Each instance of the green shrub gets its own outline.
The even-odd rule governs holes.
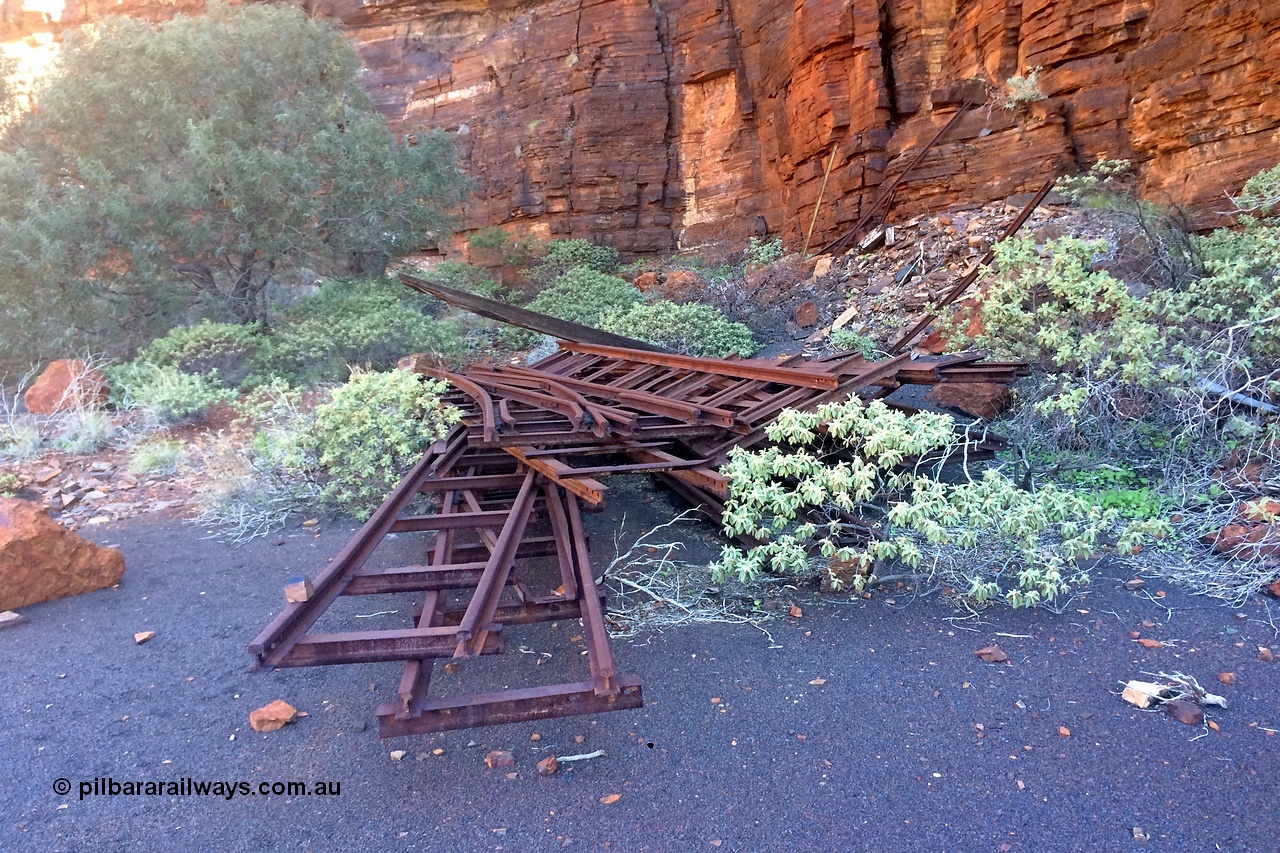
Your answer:
[[[625,309],[614,309],[600,318],[600,329],[655,344],[676,352],[700,356],[723,357],[734,354],[744,357],[752,356],[760,347],[750,329],[745,325],[728,321],[721,312],[710,306],[697,303],[676,304],[666,300],[651,304],[635,304]]]
[[[34,425],[21,421],[14,421],[0,427],[0,456],[23,460],[38,458],[44,450],[44,437]]]
[[[1114,537],[1116,553],[1128,554],[1148,536],[1166,536],[1170,527],[1165,522],[1137,521],[1121,526],[1119,513],[1053,486],[1027,493],[994,468],[986,471],[980,480],[949,484],[897,466],[919,459],[957,451],[954,419],[947,415],[924,412],[909,416],[878,401],[864,406],[857,398],[824,405],[815,412],[784,411],[767,429],[769,439],[780,444],[758,451],[733,450],[723,471],[730,481],[723,523],[728,535],[751,535],[763,543],[747,552],[728,546],[714,570],[719,578],[734,574],[746,583],[767,570],[804,575],[824,561],[838,585],[837,566],[857,569],[853,582],[857,589],[875,581],[881,564],[894,560],[925,577],[937,576],[981,603],[999,596],[1015,608],[1052,601],[1088,579],[1075,562],[1105,549],[1104,539]]]
[[[104,412],[91,409],[71,411],[62,416],[57,437],[54,442],[56,447],[73,454],[92,453],[110,444],[116,436],[117,430],[110,416]]]
[[[132,474],[138,475],[164,473],[172,473],[185,460],[186,452],[182,443],[176,440],[160,439],[138,445],[129,456],[129,469]]]
[[[500,297],[504,290],[483,268],[452,260],[446,260],[438,263],[422,274],[422,278],[430,282],[493,299]]]
[[[545,287],[550,285],[571,270],[578,269],[594,271],[600,273],[614,273],[618,267],[618,252],[611,247],[596,245],[581,239],[551,241],[547,244],[545,253],[526,275],[532,283]]]
[[[974,346],[989,350],[997,357],[1039,363],[1046,374],[1042,400],[1037,405],[1040,413],[1060,412],[1074,419],[1117,391],[1149,389],[1176,381],[1183,373],[1163,360],[1169,333],[1158,320],[1152,305],[1131,295],[1126,285],[1105,271],[1092,271],[1093,258],[1105,248],[1101,244],[1066,238],[1047,243],[1043,259],[1030,239],[1005,240],[994,248],[999,273],[985,279],[977,310],[983,331],[971,338],[964,331],[971,317],[962,312],[957,322],[942,322],[948,339],[957,350]]]
[[[492,226],[469,234],[467,240],[470,247],[474,249],[501,249],[508,241],[508,236],[505,230],[498,226]]]
[[[871,359],[876,349],[875,341],[868,337],[846,327],[842,327],[832,331],[830,335],[830,343],[833,349],[860,353],[865,359]]]
[[[781,239],[777,237],[762,239],[751,237],[745,252],[745,260],[748,268],[755,268],[767,266],[782,258],[784,251]]]
[[[1130,161],[1122,159],[1110,160],[1099,158],[1086,172],[1077,175],[1060,177],[1055,183],[1055,191],[1072,201],[1089,206],[1097,206],[1108,203],[1117,195],[1124,193],[1126,183],[1134,175]]]
[[[1043,67],[1036,67],[1028,70],[1024,75],[1017,75],[1009,77],[1005,83],[1005,91],[1000,105],[1009,110],[1022,104],[1043,100],[1047,97],[1040,87],[1040,75],[1043,71]]]
[[[448,388],[447,383],[425,379],[405,371],[394,370],[383,373],[354,373],[346,384],[336,389],[330,401],[317,407],[298,445],[308,456],[307,464],[319,472],[323,481],[320,498],[332,507],[367,518],[432,442],[444,437],[462,415],[456,408],[441,404],[440,397]]]
[[[365,280],[353,282],[327,281],[316,295],[300,301],[288,310],[271,336],[269,363],[274,371],[303,383],[324,379],[344,379],[355,365],[383,370],[393,366],[399,358],[419,351],[449,358],[459,350],[456,326],[426,317],[421,311],[421,302],[412,300],[408,290],[398,284],[383,280]]]
[[[8,473],[0,473],[0,497],[13,497],[17,494],[19,487],[19,481],[16,475]]]
[[[135,361],[109,367],[105,370],[113,398],[119,408],[140,411],[157,424],[172,424],[201,417],[209,407],[219,403],[228,402],[235,396],[229,390],[202,376],[183,373],[175,368]]]
[[[572,269],[559,276],[551,285],[542,291],[526,306],[529,310],[585,325],[596,327],[602,316],[616,310],[628,309],[640,300],[640,291],[625,280],[592,269],[579,267]]]
[[[1259,172],[1246,181],[1239,195],[1232,199],[1239,209],[1255,218],[1266,219],[1275,216],[1280,205],[1280,163],[1272,168]]]
[[[193,374],[224,383],[231,387],[238,387],[250,376],[262,369],[260,353],[265,343],[259,327],[255,325],[242,325],[205,321],[195,326],[173,328],[165,336],[156,339],[138,353],[137,360],[161,367],[172,367],[184,373]]]

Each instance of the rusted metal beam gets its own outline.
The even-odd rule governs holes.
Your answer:
[[[602,506],[607,487],[595,479],[585,476],[579,476],[566,464],[554,459],[529,455],[533,448],[517,447],[506,447],[505,450],[517,459],[550,480],[588,502],[593,506]]]
[[[619,678],[619,691],[616,695],[602,697],[595,691],[593,682],[576,682],[551,686],[507,690],[438,699],[424,698],[410,709],[410,715],[402,720],[396,716],[394,704],[378,708],[379,737],[383,738],[440,732],[476,727],[535,721],[545,719],[639,708],[643,706],[642,687],[638,678]]]
[[[492,553],[457,631],[455,657],[472,657],[481,653],[486,643],[502,589],[506,583],[522,537],[532,511],[539,475],[531,470],[512,505],[507,521],[498,537]]]
[[[841,250],[860,235],[874,220],[876,216],[882,216],[888,209],[899,185],[918,165],[935,146],[960,120],[974,106],[966,103],[961,106],[934,136],[919,151],[902,171],[883,188],[873,204],[845,234],[818,250],[817,254],[833,254]]]
[[[308,635],[301,638],[274,666],[278,668],[324,665],[402,661],[408,658],[446,658],[455,656],[457,631],[451,625],[437,628],[352,632]],[[501,625],[492,624],[479,634],[484,640],[472,644],[473,654],[498,654],[503,651]]]
[[[995,256],[994,248],[987,252],[971,270],[959,279],[938,304],[939,308],[949,306],[976,281],[981,271],[993,261]],[[1052,189],[1056,179],[1050,179],[1044,184],[1005,230],[997,242],[1001,242],[1014,236],[1033,212],[1044,200]],[[938,314],[934,312],[926,315],[889,346],[888,351],[890,355],[899,353],[917,336],[936,320]]]
[[[481,316],[564,340],[601,344],[654,352],[666,352],[663,348],[651,344],[538,313],[511,305],[432,283],[403,273],[400,277],[401,282],[410,288]]]
[[[676,354],[642,353],[630,352],[607,346],[561,341],[559,347],[573,351],[622,357],[632,361],[665,366],[699,370],[722,375],[828,390],[834,390],[839,383],[837,378],[828,373],[802,369],[779,368],[766,362],[750,359],[736,360],[704,358]]]

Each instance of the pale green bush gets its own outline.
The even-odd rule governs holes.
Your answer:
[[[1006,81],[1001,105],[1008,109],[1024,104],[1046,99],[1046,95],[1040,87],[1040,76],[1043,71],[1043,67],[1036,67],[1028,70],[1024,75],[1017,75],[1009,77]]]
[[[72,454],[92,453],[109,445],[117,436],[117,429],[108,413],[94,409],[79,409],[66,413],[60,417],[57,436],[54,441],[55,446]]]
[[[724,357],[735,354],[747,358],[759,350],[760,346],[750,329],[743,324],[730,322],[714,307],[697,303],[677,304],[666,300],[651,304],[635,304],[626,309],[614,309],[600,318],[599,329],[654,344],[675,352],[699,356]]]
[[[876,349],[875,341],[868,337],[846,327],[842,327],[831,332],[830,337],[830,344],[833,349],[856,352],[868,359],[872,359]]]
[[[449,359],[459,351],[458,331],[453,324],[432,319],[422,313],[423,302],[398,283],[372,279],[357,281],[330,281],[322,285],[318,294],[298,302],[287,311],[273,331],[266,359],[271,371],[303,384],[326,380],[344,380],[353,366],[381,370],[393,367],[399,358],[419,351]]]
[[[1125,284],[1102,270],[1092,271],[1093,260],[1105,246],[1064,237],[1045,246],[1043,259],[1030,239],[1007,240],[995,246],[996,264],[1000,272],[985,279],[983,291],[976,297],[982,331],[972,338],[965,333],[971,316],[961,311],[958,320],[939,324],[955,349],[974,347],[990,350],[996,357],[1037,363],[1043,371],[1044,386],[1036,405],[1042,414],[1058,412],[1074,418],[1104,397],[1121,389],[1145,389],[1179,380],[1183,371],[1165,363],[1167,334],[1151,305],[1132,296]]]
[[[442,404],[439,397],[449,388],[446,382],[425,379],[405,371],[394,370],[383,373],[354,373],[346,384],[334,390],[331,400],[317,407],[296,446],[307,455],[304,466],[313,467],[322,483],[320,498],[331,506],[367,518],[432,442],[444,437],[462,415],[456,408]]]
[[[266,342],[258,325],[242,325],[205,321],[195,326],[173,328],[164,336],[156,339],[138,353],[136,360],[161,367],[171,367],[188,374],[198,375],[235,388],[261,369],[261,351]]]
[[[140,411],[154,424],[173,424],[201,417],[212,405],[233,400],[233,393],[213,380],[197,375],[183,373],[175,368],[135,361],[129,363],[108,367],[105,372],[111,387],[112,397],[120,408]]]
[[[595,245],[584,239],[554,240],[546,244],[546,251],[535,266],[526,272],[526,276],[533,284],[545,287],[552,284],[572,270],[585,270],[606,274],[614,273],[618,267],[618,252],[611,247]]]
[[[141,444],[134,448],[129,457],[129,471],[136,475],[170,473],[176,470],[186,457],[184,445],[179,441],[168,439],[158,439]]]
[[[877,579],[881,565],[894,560],[922,577],[936,577],[967,592],[978,604],[999,597],[1016,608],[1053,601],[1089,579],[1075,561],[1105,550],[1128,554],[1149,536],[1167,536],[1169,525],[1149,519],[1122,524],[1120,514],[1072,493],[1049,486],[1034,493],[1024,491],[997,470],[987,470],[980,480],[949,484],[902,467],[922,458],[943,456],[956,452],[955,424],[950,416],[933,413],[905,414],[877,401],[865,406],[856,398],[808,412],[786,410],[767,429],[768,437],[779,445],[756,451],[733,450],[723,472],[730,482],[723,522],[727,535],[751,535],[763,543],[747,551],[727,546],[714,570],[719,579],[733,574],[746,583],[768,570],[785,574],[806,574],[826,562],[834,584],[842,582],[833,565],[857,568],[853,582],[858,589]]]
[[[575,267],[562,274],[549,286],[544,289],[526,306],[529,310],[588,326],[596,326],[604,315],[616,310],[629,308],[640,300],[640,292],[632,284],[618,277],[584,267]]]
[[[777,237],[763,239],[751,237],[745,252],[745,261],[748,268],[757,268],[767,266],[782,258],[784,251],[781,239]]]

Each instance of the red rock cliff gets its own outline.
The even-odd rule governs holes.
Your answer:
[[[440,127],[456,131],[476,192],[464,218],[470,229],[499,223],[546,236],[583,236],[641,253],[776,232],[798,245],[808,224],[832,147],[836,157],[817,222],[815,244],[842,232],[962,104],[987,90],[986,104],[967,114],[898,190],[894,210],[903,213],[1002,198],[1106,156],[1140,164],[1142,190],[1151,198],[1213,212],[1249,175],[1280,160],[1280,3],[1271,0],[552,0],[307,0],[311,13],[341,19],[359,45],[374,97],[397,129]],[[1043,99],[1007,109],[996,104],[1003,81],[1036,68]],[[163,0],[132,0],[120,9],[152,17],[167,16],[175,6]],[[110,4],[87,4],[68,16],[93,16]]]

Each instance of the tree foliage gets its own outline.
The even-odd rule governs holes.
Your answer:
[[[10,122],[0,143],[0,297],[6,302],[9,347],[25,342],[28,352],[87,341],[98,344],[109,330],[139,337],[202,316],[246,322],[269,321],[273,286],[290,276],[381,273],[389,257],[438,238],[465,185],[450,140],[438,133],[396,140],[359,84],[359,60],[337,28],[285,5],[255,4],[241,7],[213,5],[203,17],[179,16],[160,26],[114,18],[69,37],[55,70],[35,94],[36,109]]]

